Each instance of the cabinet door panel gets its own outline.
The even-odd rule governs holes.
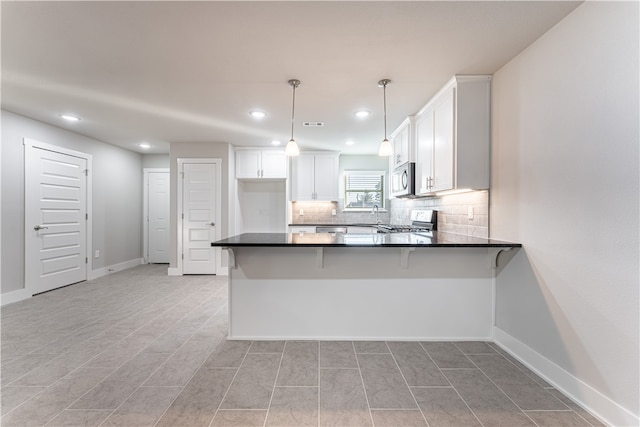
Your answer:
[[[282,152],[278,152],[262,151],[262,163],[261,167],[262,171],[261,178],[287,178],[287,156]]]
[[[320,154],[315,156],[315,174],[314,172],[316,200],[327,201],[338,201],[338,157],[334,154]]]
[[[431,108],[423,113],[416,123],[417,154],[416,169],[416,180],[417,192],[420,194],[425,194],[430,192],[431,179],[433,176],[433,163],[434,141],[434,112]]]
[[[433,163],[434,171],[433,191],[439,191],[448,190],[454,188],[454,107],[454,87],[442,95],[442,102],[435,107],[434,114],[434,148]]]
[[[315,192],[314,185],[315,176],[314,175],[314,155],[309,155],[301,154],[294,159],[294,166],[293,195],[292,199],[298,201],[308,201],[313,200],[313,193]]]
[[[260,151],[254,150],[241,150],[236,152],[236,178],[259,178],[260,162]]]

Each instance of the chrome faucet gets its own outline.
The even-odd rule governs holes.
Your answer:
[[[376,224],[381,224],[382,222],[379,218],[379,209],[378,205],[373,205],[372,209],[371,214],[374,214],[375,212],[376,220]]]

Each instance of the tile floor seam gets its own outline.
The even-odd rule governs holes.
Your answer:
[[[94,389],[97,387],[119,369],[123,367],[124,365],[132,360],[137,356],[143,352],[151,343],[148,343],[145,347],[141,348],[138,352],[133,355],[115,369],[112,373],[86,392],[81,396],[66,407],[65,410],[70,408],[71,406]],[[137,386],[134,389],[108,416],[102,421],[101,426],[110,417],[128,400],[140,387],[143,384],[165,363],[175,352],[173,353],[157,353],[160,354],[170,354],[165,361],[156,368],[152,373]],[[150,323],[175,306],[185,300],[188,296],[181,299],[174,304],[171,308],[168,308],[161,313],[154,317],[130,334],[123,338],[123,339],[128,337],[140,329],[146,327]],[[77,368],[68,374],[67,376],[76,370],[83,367],[93,359],[93,358],[81,365]],[[223,304],[216,312],[221,309],[225,305]],[[190,310],[185,316],[192,312],[193,310]],[[64,411],[64,410],[55,415],[57,416]],[[95,356],[96,357],[104,352],[102,352]],[[52,420],[52,417],[48,422]],[[159,419],[155,421],[157,422],[160,418],[157,418]],[[200,306],[200,304],[195,309]],[[181,320],[185,317],[183,316]],[[162,415],[164,415],[164,411],[163,413]],[[90,409],[92,408],[87,408]]]
[[[420,345],[424,351],[434,363],[441,374],[444,377],[456,394],[464,404],[473,416],[478,422],[482,427],[485,427],[484,424],[462,396],[460,393],[447,377],[443,371],[448,370],[453,370],[456,368],[440,368],[424,346],[420,342]],[[462,353],[458,347],[454,345],[454,347],[460,351],[466,359],[472,362],[464,353]],[[464,370],[467,369],[475,369],[473,368],[460,368]]]
[[[487,374],[470,358],[469,358],[471,361],[477,368],[492,384],[512,402],[521,413],[525,415],[528,419],[532,421],[535,426],[540,426],[535,421],[535,420],[525,413],[525,412],[500,386]]]
[[[510,359],[511,358],[506,357],[498,351],[498,355],[499,354],[510,363],[520,371],[533,380],[537,383],[536,378],[535,378],[529,373],[534,373],[532,370],[528,372],[524,370]],[[545,379],[540,376],[538,377],[542,378],[547,384],[550,384],[547,386],[543,386],[543,388],[548,389],[552,389],[556,388],[554,387]],[[501,350],[508,354],[510,353],[503,349]],[[529,368],[528,368],[523,362],[523,366],[528,369],[531,369]]]
[[[88,327],[101,321],[104,321],[104,316],[100,317],[91,323],[80,326],[82,327],[77,328],[70,333],[66,335],[60,339],[70,338],[74,336],[78,331]],[[121,311],[134,304],[147,298],[144,295],[134,301],[132,301],[124,307],[120,309]],[[125,321],[131,316],[127,316],[127,317],[99,333],[102,333],[114,327],[118,324]],[[38,349],[46,346],[51,344],[56,341],[52,341],[51,343],[44,344],[43,346],[39,347],[28,354],[34,353],[39,354],[49,354],[47,353],[36,353]],[[166,295],[163,299],[167,299],[172,295],[178,293],[178,290],[170,292],[167,296]],[[176,302],[174,306],[188,298],[186,295],[185,297]],[[88,337],[86,340],[80,341],[77,344],[92,340]],[[104,310],[104,313],[108,315],[109,314],[108,310]],[[155,303],[161,303],[162,299],[157,302]],[[140,326],[143,327],[147,324]]]
[[[216,345],[207,355],[203,357],[203,360],[186,382],[184,384],[182,387],[182,391],[175,396],[155,422],[154,427],[160,421],[185,389],[195,376],[201,369],[236,369],[236,372],[225,393],[214,413],[212,419],[209,424],[211,424],[216,415],[219,408],[236,376],[239,370],[239,366],[238,368],[203,368],[204,363],[208,360],[209,356],[214,352],[217,347],[222,341],[221,339]],[[209,320],[215,316],[229,304],[227,302],[217,309],[215,313],[211,316],[192,334],[190,338],[183,343],[174,353],[149,376],[145,382],[149,380],[156,372],[192,338]],[[245,356],[249,353],[245,353]]]
[[[357,354],[355,343],[351,341],[352,346],[360,379],[366,402],[370,420],[372,426],[376,426],[375,425],[373,418],[371,406],[369,400],[368,394],[365,386],[361,368],[360,366],[360,362],[358,359],[358,352]]]
[[[227,304],[225,303],[220,307],[197,328],[174,352],[170,353],[170,356],[151,373],[151,374],[141,385],[145,384],[155,373],[159,371],[162,366],[163,366],[185,346],[207,323],[210,320],[217,315],[220,311],[224,309]],[[156,340],[154,340],[142,349],[143,351],[152,344]],[[201,368],[203,363],[207,360],[208,354],[198,368],[199,369]],[[196,370],[189,378],[187,382],[191,380],[195,374]],[[212,349],[209,355],[214,351]]]
[[[268,405],[267,406],[263,427],[266,427],[267,421],[269,417],[269,413],[271,408],[271,406],[275,392],[275,388],[278,380],[278,378],[286,350],[288,342],[290,341],[286,340],[285,341],[280,359],[274,380]]]
[[[420,412],[427,426],[430,425],[424,413],[421,409],[415,396],[409,385],[403,372],[398,363],[396,358],[387,341],[384,341],[385,345],[386,345],[393,360],[404,382],[407,387],[412,398],[417,408]]]
[[[108,335],[103,335],[104,332],[111,330],[117,325],[108,323],[119,318],[116,324],[121,325],[121,331],[129,332],[126,336],[128,337],[145,328],[143,342],[138,341],[144,347],[130,358],[126,350],[121,353],[127,359],[117,367],[91,368],[96,370],[91,373],[91,379],[79,382],[77,385],[84,384],[81,389],[75,389],[85,393],[71,403],[71,405],[83,397],[124,365],[146,350],[157,338],[164,336],[191,315],[194,322],[183,323],[189,332],[194,329],[193,334],[190,333],[187,342],[210,321],[206,337],[211,337],[211,341],[193,341],[193,349],[199,352],[208,353],[209,357],[218,345],[226,341],[220,332],[224,319],[209,320],[229,305],[215,300],[215,298],[225,299],[224,291],[228,292],[228,280],[217,281],[212,277],[204,277],[198,280],[191,278],[186,282],[182,278],[172,283],[157,279],[160,274],[160,269],[141,266],[131,270],[135,272],[133,275],[119,277],[116,282],[94,282],[85,294],[84,292],[89,287],[69,287],[74,289],[73,293],[65,290],[57,298],[40,298],[38,304],[26,304],[11,313],[10,323],[5,321],[8,318],[3,316],[3,336],[11,337],[12,344],[6,348],[18,355],[15,357],[3,359],[2,367],[10,367],[10,364],[28,354],[39,354],[45,356],[30,356],[34,361],[40,357],[47,358],[47,362],[32,369],[27,359],[23,366],[30,370],[24,373],[16,368],[14,372],[22,376],[2,384],[2,394],[10,398],[7,409],[11,409],[3,415],[7,420],[24,426],[30,419],[32,424],[39,424],[40,420],[48,418],[50,412],[55,412],[46,423],[57,425],[67,421],[84,419],[85,415],[103,426],[116,421],[113,414],[123,414],[124,406],[132,397],[127,397],[115,410],[97,409],[96,406],[112,406],[101,399],[102,393],[94,393],[94,399],[86,400],[92,404],[86,406],[95,406],[92,408],[71,409],[68,405],[78,394],[68,387],[76,387],[76,382],[86,372],[80,369],[85,367],[85,364],[76,367],[76,362],[60,363],[61,359],[73,354],[72,352],[78,350],[87,351],[83,354],[91,354],[94,350],[100,351],[103,344],[107,349],[119,340],[114,341],[105,339],[98,345],[95,342],[98,335],[109,339],[110,336],[117,336],[117,330]],[[443,349],[442,359],[445,366],[448,355],[455,358],[457,355],[453,351],[458,352],[464,356],[464,361],[480,355],[505,358],[510,363],[502,365],[506,371],[500,370],[494,371],[493,364],[491,369],[477,367],[483,359],[478,357],[478,363],[469,362],[471,368],[441,368],[436,366],[441,374],[454,375],[451,373],[458,371],[457,376],[466,376],[472,368],[480,375],[478,378],[488,378],[487,386],[495,389],[497,399],[499,395],[505,395],[504,409],[491,406],[496,416],[507,415],[512,412],[514,415],[521,412],[523,422],[529,421],[535,426],[550,423],[558,426],[573,423],[586,426],[602,426],[595,415],[593,418],[587,410],[583,408],[566,395],[545,381],[547,381],[519,363],[519,359],[510,357],[508,353],[492,342],[486,342],[495,353],[483,353],[483,345],[474,345],[474,342],[449,342],[450,347],[444,346],[451,349],[449,353]],[[208,356],[192,374],[187,383],[200,374],[207,377],[211,375],[209,369],[219,370],[220,374],[231,380],[229,387],[219,392],[220,395],[224,394],[217,408],[211,408],[208,414],[212,414],[209,425],[217,425],[221,421],[229,420],[248,420],[239,424],[249,425],[248,419],[258,423],[250,425],[260,425],[264,427],[278,421],[273,417],[277,414],[280,421],[280,408],[289,407],[289,398],[291,403],[297,402],[295,395],[300,394],[294,388],[309,388],[308,393],[310,398],[315,387],[318,394],[317,404],[314,404],[315,397],[306,400],[309,404],[303,413],[312,426],[315,423],[319,425],[324,421],[329,421],[320,416],[320,406],[324,404],[320,395],[320,384],[316,386],[276,386],[278,375],[284,374],[280,370],[283,363],[283,350],[276,374],[275,383],[271,389],[270,401],[267,409],[239,409],[231,408],[225,413],[220,404],[227,398],[232,382],[237,380],[238,367],[202,368]],[[365,359],[365,355],[374,359],[390,354],[399,369],[399,362],[402,361],[404,369],[420,368],[425,364],[416,359],[415,363],[410,361],[404,362],[404,352],[397,354],[397,359],[393,353],[381,353],[377,351],[356,353],[356,347],[367,350],[382,350],[381,342],[371,342],[371,345],[356,346],[357,342],[350,341],[351,344],[343,347],[351,349],[355,358],[355,367],[323,367],[320,361],[320,350],[318,349],[318,367],[317,367],[318,381],[321,375],[327,375],[329,370],[341,370],[334,375],[342,376],[344,374],[353,377],[355,387],[358,382],[365,399],[360,398],[363,411],[361,414],[363,424],[386,421],[399,426],[400,422],[395,422],[395,416],[404,416],[400,411],[396,415],[391,412],[399,410],[393,400],[379,400],[380,409],[372,409],[369,400],[370,397],[364,387],[363,371],[358,359],[362,356]],[[484,425],[462,397],[456,386],[410,386],[409,389],[416,401],[419,396],[426,409],[440,400],[432,401],[430,396],[435,396],[442,393],[449,395],[454,400],[460,399],[456,406],[459,407],[461,412],[469,411],[475,418],[469,417],[468,421]],[[527,385],[529,381],[521,382],[525,384],[522,388],[516,384],[512,387],[510,381],[504,383],[503,378],[509,379],[503,375],[512,372],[519,376],[521,373],[536,382],[545,393],[541,394],[539,389],[534,390],[533,400],[522,400],[521,395],[535,384]],[[172,394],[165,391],[166,388],[175,388],[178,397],[185,388],[172,385],[154,386],[151,383],[145,384],[149,380],[133,381],[133,384],[138,386],[131,393],[141,393],[150,397],[156,396],[150,388],[157,388],[159,395]],[[96,288],[103,283],[106,290],[113,289],[116,292],[124,294],[136,289],[130,296],[135,296],[135,300],[126,306],[127,308],[117,307],[118,302],[123,302],[127,300],[122,295],[115,295],[102,301],[104,309],[99,310],[98,315],[96,302],[89,299],[94,297],[98,298],[109,296]],[[167,413],[175,399],[165,407],[167,399],[157,400],[156,406],[140,407],[140,414],[151,419],[158,417],[155,424],[160,424],[159,420]],[[33,378],[45,383],[53,379],[53,383],[47,386],[26,385],[18,386],[16,381],[38,371],[37,377],[35,376]],[[157,372],[162,366],[166,366],[166,360],[161,360],[161,356],[139,359],[141,363]],[[138,319],[144,319],[147,315],[149,320],[144,325],[131,332],[126,325],[136,325],[132,318],[137,313],[133,308],[146,314]],[[49,314],[46,310],[49,299],[59,308],[69,304],[69,315],[52,311]],[[29,313],[41,313],[31,326],[22,327],[20,322],[28,318]],[[272,360],[272,376],[278,359],[275,355],[279,352],[271,353],[269,351],[256,352]],[[429,359],[435,363],[433,357],[439,357],[440,346],[433,346],[437,351],[432,358],[425,344],[419,343]],[[216,313],[199,324],[200,316],[207,313],[218,304],[222,303],[222,306],[215,310]],[[550,394],[564,405],[556,405],[554,400],[547,401],[546,398],[540,402],[547,402],[540,405],[536,397],[544,398],[544,395]],[[420,417],[414,410],[406,410],[405,415],[419,422]],[[522,402],[523,407],[544,407],[553,408],[558,406],[560,409],[522,409],[514,399]],[[156,302],[152,283],[157,280],[160,286]],[[408,380],[412,378],[409,370],[406,375],[400,370],[403,379],[408,386]],[[165,342],[172,347],[183,339],[176,335],[179,340],[170,341],[168,337]],[[316,422],[310,412],[317,405],[318,417]],[[146,363],[145,360],[161,360],[160,367],[155,367],[155,363]],[[278,389],[280,394],[285,393],[291,396],[284,400],[275,393]],[[171,354],[171,347],[166,347],[170,352],[164,354],[170,357],[183,347],[182,345]],[[47,327],[47,322],[60,321],[59,326]],[[178,414],[173,423],[181,425],[182,415]],[[418,404],[418,409],[428,424],[429,419],[425,418],[429,412],[423,412]],[[36,349],[26,352],[34,346],[32,344],[24,344],[30,341],[38,342]],[[83,323],[83,327],[76,327],[77,323],[89,320],[92,323]],[[40,326],[47,328],[47,332],[37,333]],[[205,307],[206,303],[199,303],[199,299],[211,303],[210,308]],[[324,348],[322,341],[314,340],[320,348]],[[330,416],[333,410],[327,407],[325,414]],[[135,350],[136,340],[132,340],[131,349]],[[468,351],[471,350],[469,355],[461,351],[461,347]],[[392,347],[392,342],[384,342],[387,347]],[[497,379],[494,380],[486,374],[489,372]],[[82,361],[84,357],[80,355],[75,360]],[[241,360],[244,361],[248,356],[245,352]],[[115,389],[116,400],[118,400],[118,389]],[[271,351],[272,346],[261,347]],[[305,367],[303,365],[295,365],[296,369]],[[51,341],[48,341],[47,334],[51,333]],[[229,369],[236,369],[235,373],[228,372]],[[123,359],[114,355],[113,360]],[[466,393],[466,386],[459,390]],[[483,411],[483,404],[476,409]],[[432,418],[437,425],[439,418]],[[508,389],[514,398],[504,391]],[[271,415],[271,420],[268,425],[267,418]],[[168,314],[173,318],[165,320]],[[152,339],[151,343],[145,343],[148,339]],[[506,388],[504,390],[498,384],[502,384]],[[138,281],[141,286],[135,289]],[[366,417],[365,410],[368,411],[369,417]],[[60,297],[69,298],[68,302]],[[452,384],[447,377],[446,383]],[[62,415],[55,423],[53,420]],[[36,353],[42,350],[48,353]],[[48,369],[47,364],[54,363]],[[450,387],[454,392],[447,391]],[[331,353],[326,354],[331,359]],[[188,294],[182,298],[175,298]],[[156,322],[153,326],[149,322]],[[130,366],[137,366],[138,362]],[[134,406],[127,405],[127,409]],[[240,413],[245,410],[246,415]],[[259,373],[265,370],[260,368]],[[357,372],[348,372],[357,369]],[[110,314],[117,311],[115,315]],[[516,406],[512,407],[510,402]],[[515,367],[516,371],[511,371]]]

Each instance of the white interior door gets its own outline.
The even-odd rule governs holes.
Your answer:
[[[35,294],[85,280],[87,276],[87,159],[40,148],[25,143],[25,287]]]
[[[184,163],[182,173],[183,180],[182,195],[183,199],[182,237],[182,274],[216,274],[217,258],[218,251],[211,247],[211,242],[216,239],[217,215],[217,186],[218,172],[216,163]]]
[[[147,262],[152,263],[169,263],[170,258],[169,251],[169,236],[170,192],[170,175],[168,171],[164,172],[149,171],[148,175],[147,190],[148,216],[147,214],[148,240],[148,257]]]

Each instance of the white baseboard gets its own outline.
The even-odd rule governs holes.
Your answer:
[[[590,413],[613,426],[640,426],[640,417],[639,417],[601,393],[578,378],[498,327],[494,327],[494,342],[556,388],[568,396]]]
[[[123,262],[91,271],[88,275],[88,280],[93,280],[107,275],[140,265],[144,263],[144,258],[137,258]]]
[[[175,268],[169,267],[167,271],[168,276],[181,276],[183,275],[179,268]],[[216,275],[223,276],[228,276],[229,274],[229,268],[225,267],[223,267],[218,269],[218,273],[216,273]]]
[[[23,288],[18,290],[12,291],[6,293],[0,294],[0,306],[2,306],[13,303],[28,299],[32,296],[30,292]]]

